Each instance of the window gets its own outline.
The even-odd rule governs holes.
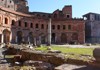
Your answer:
[[[43,15],[43,18],[47,17],[45,16],[47,15]]]
[[[5,24],[8,24],[8,20],[9,19],[5,18]]]
[[[27,27],[27,22],[25,22],[25,27]]]
[[[57,18],[57,14],[54,14],[54,18]]]
[[[19,21],[18,24],[18,26],[21,26],[21,21]]]
[[[57,29],[59,30],[60,29],[60,25],[57,25]]]
[[[40,25],[36,24],[35,28],[39,28],[39,26]]]
[[[67,29],[66,28],[66,25],[63,25],[63,30]]]
[[[9,4],[8,7],[9,8],[10,8]]]
[[[10,25],[15,25],[15,20],[12,20],[12,24]]]
[[[10,4],[12,1],[10,0]]]
[[[70,15],[67,15],[67,18],[70,18]]]
[[[52,29],[55,29],[55,25],[52,25]]]
[[[42,23],[41,28],[42,29],[44,29],[44,25]]]
[[[30,27],[33,28],[33,23],[32,24],[31,22]]]
[[[40,14],[37,14],[37,17],[40,18]]]
[[[71,30],[71,25],[68,25],[68,30]]]

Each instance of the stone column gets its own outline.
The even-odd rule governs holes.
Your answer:
[[[49,19],[48,28],[48,41],[47,45],[50,46],[51,44],[51,19]]]
[[[1,36],[1,43],[4,43],[4,40],[3,42],[4,38],[3,33]]]

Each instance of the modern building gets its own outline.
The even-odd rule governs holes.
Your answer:
[[[62,10],[57,9],[52,13],[36,12],[29,12],[29,8],[28,5],[27,0],[0,0],[0,43],[9,43],[7,42],[14,43],[32,43],[37,43],[38,41],[42,43],[47,43],[48,37],[48,24],[50,23],[49,19],[51,19],[51,39],[52,43],[62,44],[67,43],[85,43],[85,21],[82,19],[72,18],[72,6],[70,5],[65,6]]]
[[[86,42],[89,43],[100,43],[100,14],[94,13],[90,13],[92,12],[88,13],[82,16],[84,17],[86,22],[85,25],[86,29],[85,27],[86,30],[85,31]]]

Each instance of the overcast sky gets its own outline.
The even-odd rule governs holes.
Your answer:
[[[51,13],[57,9],[61,9],[60,10],[66,5],[72,5],[73,11],[73,17],[83,17],[81,16],[89,12],[100,13],[100,0],[28,0],[29,10],[32,12],[33,11],[37,12],[35,11],[40,12],[46,12]]]

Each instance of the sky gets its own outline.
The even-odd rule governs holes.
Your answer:
[[[66,5],[72,5],[72,8],[73,12],[72,10],[73,15],[73,19],[75,17],[79,18],[83,16],[81,15],[83,15],[90,12],[96,13],[100,13],[100,0],[28,0],[29,11],[30,10],[32,12],[44,12],[51,13],[57,9],[62,10],[62,8]]]

